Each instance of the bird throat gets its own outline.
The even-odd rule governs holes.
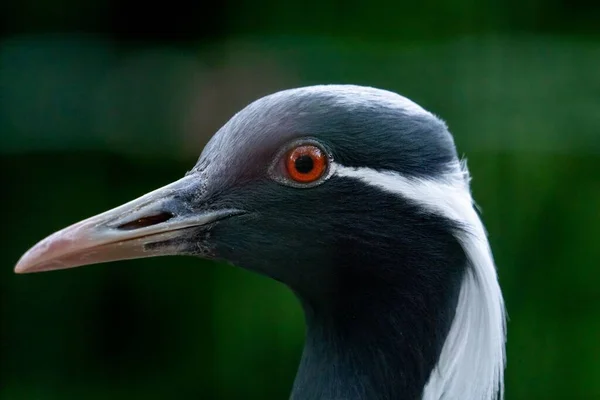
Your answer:
[[[306,341],[291,398],[295,400],[331,399],[358,400],[392,399],[397,400],[416,400],[422,398],[425,386],[438,361],[454,317],[465,269],[462,256],[454,259],[459,265],[436,267],[446,270],[446,275],[436,280],[422,280],[423,275],[413,272],[423,270],[423,266],[379,267],[378,271],[414,271],[405,273],[388,275],[369,274],[352,276],[352,268],[346,268],[339,288],[328,297],[312,300],[299,296],[304,308],[307,326]]]

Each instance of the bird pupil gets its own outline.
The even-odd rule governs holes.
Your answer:
[[[298,172],[304,174],[311,172],[314,167],[314,164],[313,160],[310,156],[306,155],[302,155],[295,160],[295,167]]]

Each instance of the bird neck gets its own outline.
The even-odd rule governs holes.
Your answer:
[[[503,397],[504,344],[505,332],[504,304],[485,230],[474,208],[468,191],[449,187],[450,199],[435,213],[416,210],[413,204],[379,192],[377,200],[353,205],[353,212],[346,215],[369,215],[369,218],[353,219],[353,230],[338,229],[327,250],[312,259],[298,279],[289,284],[303,303],[307,324],[307,339],[292,394],[292,400],[333,399],[360,400],[390,399],[401,400],[438,400],[442,399],[489,400]],[[427,193],[433,187],[428,183],[423,190]]]
[[[307,337],[292,395],[292,400],[333,399],[364,400],[379,399],[414,400],[422,398],[424,388],[437,361],[454,314],[457,296],[447,295],[443,307],[438,307],[433,293],[433,301],[424,298],[415,298],[413,293],[402,293],[393,282],[362,282],[364,291],[355,291],[351,297],[343,296],[341,301],[315,304],[303,299],[307,325]],[[429,318],[423,318],[422,313],[429,314]]]
[[[439,399],[491,400],[503,398],[503,385],[505,325],[503,300],[482,226],[478,224],[479,235],[461,238],[463,252],[454,252],[447,246],[444,252],[425,253],[425,248],[409,259],[402,259],[402,266],[395,265],[391,258],[376,258],[371,252],[371,264],[356,251],[344,262],[344,274],[334,273],[335,278],[324,276],[322,286],[336,288],[325,295],[296,291],[305,311],[307,326],[306,342],[292,394],[292,400],[333,399],[358,400],[392,399],[396,400]],[[436,262],[434,254],[444,254]],[[419,254],[426,257],[419,262]],[[381,268],[363,268],[376,265]]]

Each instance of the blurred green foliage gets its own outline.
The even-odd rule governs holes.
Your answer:
[[[490,235],[509,312],[507,399],[600,399],[600,291],[599,286],[600,172],[600,38],[592,30],[599,14],[597,4],[534,1],[477,3],[452,0],[405,4],[389,2],[227,3],[189,9],[177,2],[138,8],[131,3],[44,1],[22,3],[12,0],[3,4],[4,31],[0,45],[0,157],[3,216],[0,261],[0,398],[5,399],[204,398],[287,398],[303,344],[303,316],[294,296],[278,283],[236,268],[182,257],[137,260],[44,274],[14,276],[12,267],[22,253],[42,237],[71,223],[124,202],[179,177],[192,166],[207,139],[237,110],[261,95],[287,87],[330,82],[368,84],[401,92],[444,118],[455,135],[459,151],[467,156],[473,176],[473,191]]]

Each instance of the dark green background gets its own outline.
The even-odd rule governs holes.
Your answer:
[[[472,171],[474,196],[483,210],[509,313],[507,399],[600,399],[600,35],[593,29],[600,19],[600,4],[569,0],[372,2],[343,1],[270,2],[238,1],[188,4],[183,1],[140,4],[99,0],[3,0],[0,10],[0,108],[1,227],[0,270],[0,396],[3,400],[48,399],[287,398],[303,343],[303,317],[295,298],[281,285],[245,271],[188,258],[161,258],[114,263],[53,273],[15,276],[11,270],[21,254],[42,237],[75,221],[120,204],[179,177],[191,168],[206,141],[232,114],[253,99],[276,90],[315,83],[357,83],[391,89],[412,98],[447,121]]]

